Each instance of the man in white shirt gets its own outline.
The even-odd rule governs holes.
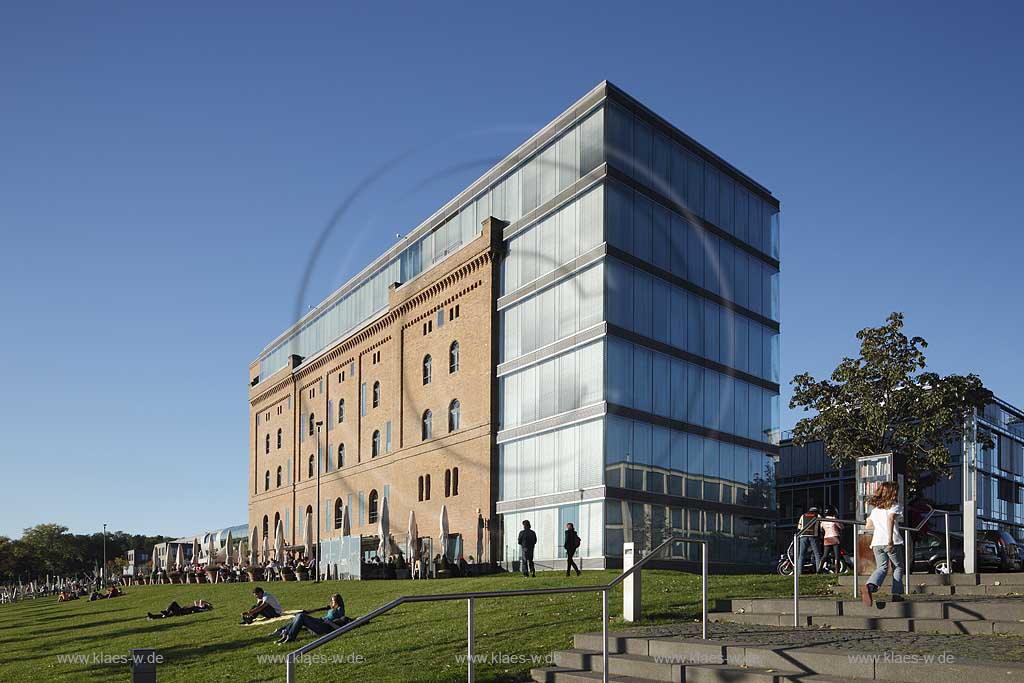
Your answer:
[[[281,616],[283,612],[282,608],[278,600],[270,594],[265,592],[260,586],[253,589],[253,594],[257,599],[257,603],[249,610],[242,613],[242,622],[246,624],[252,623],[257,616],[263,617],[265,619],[271,619]]]

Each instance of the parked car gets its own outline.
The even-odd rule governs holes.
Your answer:
[[[999,558],[998,571],[1021,571],[1024,567],[1024,559],[1016,539],[1008,531],[992,530],[984,530],[978,532],[979,544],[982,540],[995,544]]]
[[[913,551],[913,568],[914,572],[949,573],[949,569],[946,564],[945,533],[929,532],[915,540]],[[997,543],[986,539],[978,532],[976,546],[976,564],[979,571],[987,569],[991,570],[1000,568],[1002,563]],[[963,571],[964,553],[962,535],[951,533],[949,559],[954,571]]]

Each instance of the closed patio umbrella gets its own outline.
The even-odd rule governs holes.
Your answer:
[[[275,533],[275,544],[274,548],[275,556],[275,560],[279,563],[283,562],[284,538],[285,533],[283,521],[279,520]]]
[[[390,525],[388,500],[385,496],[381,504],[381,508],[378,520],[378,534],[379,538],[378,551],[378,555],[383,562],[386,558],[390,549],[389,542]]]
[[[207,561],[207,565],[211,566],[215,564],[217,555],[216,544],[216,535],[212,532],[208,534]]]
[[[194,565],[198,564],[200,560],[200,556],[201,550],[199,541],[198,537],[194,537],[193,542],[192,549],[192,553],[190,563]]]
[[[259,557],[258,553],[259,549],[259,540],[258,529],[257,527],[253,527],[250,540],[249,555],[250,553],[250,565],[254,567],[259,564]]]
[[[161,567],[160,566],[160,561],[158,551],[158,547],[154,546],[152,555],[153,569],[154,572],[158,571]]]
[[[232,536],[230,530],[226,533],[225,558],[223,564],[228,565],[232,564],[233,558],[233,541]]]
[[[408,547],[407,552],[410,563],[414,563],[419,551],[418,546],[418,530],[414,511],[410,510],[408,526],[408,539],[407,543]]]
[[[479,508],[478,510],[476,546],[476,556],[477,562],[482,562],[484,550],[484,535],[485,523]]]
[[[440,515],[440,533],[439,538],[442,556],[447,556],[449,532],[449,526],[448,515],[446,505],[442,505]]]
[[[269,550],[270,542],[268,536],[263,536],[261,548],[261,559],[263,564],[269,563]]]
[[[178,544],[177,548],[176,559],[175,567],[177,571],[181,571],[184,567],[185,563],[184,552],[184,547],[182,544]]]
[[[303,529],[303,542],[305,558],[307,562],[313,557],[313,521],[311,512],[307,512]]]
[[[350,507],[346,505],[344,509],[343,514],[342,536],[346,537],[351,535],[350,512]]]

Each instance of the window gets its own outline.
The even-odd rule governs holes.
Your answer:
[[[282,446],[282,429],[279,428],[277,432],[277,449],[280,449]]]
[[[458,430],[460,426],[460,403],[457,399],[450,402],[448,413],[448,431],[451,432]]]
[[[459,471],[458,467],[452,468],[452,496],[457,496],[459,493]]]
[[[423,385],[427,385],[431,383],[432,375],[432,359],[429,354],[424,357],[423,362]]]
[[[443,308],[437,311],[437,325],[440,329],[443,325],[445,320],[445,312]]]
[[[380,385],[379,381],[375,381],[373,386],[372,395],[372,408],[378,408],[380,404],[381,392]]]
[[[426,440],[432,437],[432,412],[428,409],[423,413],[422,420],[422,440]]]
[[[310,436],[314,435],[315,431],[315,415],[311,412],[309,416],[309,434]]]
[[[269,470],[267,470],[265,476],[265,491],[269,491],[270,487],[271,479],[271,474]]]
[[[312,479],[315,475],[315,455],[311,454],[308,461],[308,477]]]
[[[460,313],[459,312],[459,305],[455,305],[455,306],[449,309],[449,320],[453,320],[459,317]]]
[[[269,454],[270,450],[270,444],[271,440],[269,434],[266,435],[265,444],[265,453]]]
[[[424,499],[424,478],[422,475],[418,477],[418,501],[422,502]]]
[[[459,357],[460,349],[458,341],[453,341],[449,350],[449,373],[453,374],[459,371]]]
[[[425,486],[424,487],[424,500],[429,501],[431,493],[431,475],[427,474],[424,479]]]
[[[263,538],[268,538],[269,534],[269,517],[265,515],[263,519],[262,528],[263,534]],[[268,472],[268,482],[269,480],[269,470]]]
[[[279,488],[282,486],[282,469],[279,465],[276,472],[276,487]]]
[[[344,466],[345,448],[344,444],[340,444],[338,447],[337,456],[337,465],[339,469]]]
[[[444,494],[446,498],[451,496],[451,470],[446,468],[445,472],[444,485]]]
[[[343,526],[344,514],[342,499],[338,498],[335,503],[334,510],[334,530],[342,529]]]
[[[379,497],[376,490],[371,490],[369,497],[369,502],[368,523],[372,524],[378,522],[378,509]]]
[[[381,439],[379,430],[374,430],[372,437],[372,444],[371,457],[377,457],[380,453]]]
[[[277,532],[277,530],[280,525],[281,520],[281,516],[279,512],[275,514],[274,521],[274,525],[275,535]]]
[[[345,419],[345,403],[344,399],[339,399],[338,408],[338,424],[343,423]]]

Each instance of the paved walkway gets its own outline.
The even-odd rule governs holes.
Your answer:
[[[952,654],[957,660],[981,660],[1024,663],[1024,636],[998,636],[885,632],[805,627],[801,628],[719,623],[709,624],[709,639],[720,642],[765,647],[821,647],[846,652],[884,656],[889,652],[899,656]],[[643,627],[622,631],[616,630],[615,635],[650,637],[701,637],[700,623]]]

